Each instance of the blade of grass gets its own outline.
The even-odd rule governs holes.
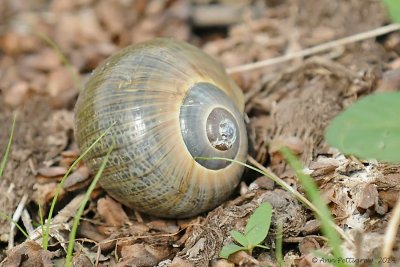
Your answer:
[[[264,167],[262,166],[250,156],[248,156],[248,159],[250,163],[256,166],[256,167],[250,165],[239,161],[226,158],[218,157],[197,157],[194,159],[213,160],[223,160],[236,163],[243,166],[247,168],[255,171],[269,178],[289,192],[296,196],[298,199],[312,210],[316,210],[316,207],[307,199],[298,192],[295,190],[288,184]]]
[[[72,256],[76,234],[80,219],[86,205],[90,197],[90,195],[94,189],[104,169],[114,146],[113,144],[109,149],[101,164],[101,165],[93,180],[85,194],[85,196],[80,206],[74,219],[72,228],[70,232],[69,238],[68,249],[67,247],[66,265],[68,267],[72,267]]]
[[[318,189],[316,185],[310,176],[304,173],[302,164],[300,162],[297,158],[288,148],[285,147],[280,150],[286,160],[296,173],[296,174],[303,186],[306,193],[308,197],[316,207],[319,212],[315,214],[318,219],[321,223],[321,229],[324,235],[328,240],[329,245],[332,249],[333,254],[335,258],[344,258],[342,252],[341,247],[341,240],[332,226],[333,220],[329,209],[323,200],[319,193]],[[337,261],[337,266],[348,266],[345,264]]]
[[[41,228],[42,233],[44,233],[44,226],[43,215],[43,211],[39,200],[38,199],[39,216],[39,220],[41,221],[39,221]],[[44,247],[44,238],[42,238],[42,247]]]
[[[1,211],[0,212],[0,216],[6,219],[14,224],[21,232],[27,239],[31,239],[30,238],[26,231],[15,221],[9,216]]]
[[[46,224],[45,230],[43,233],[43,249],[46,250],[48,246],[49,233],[50,229],[50,224],[53,214],[55,206],[58,196],[60,193],[66,179],[66,178],[74,168],[86,155],[110,130],[115,124],[115,122],[110,126],[91,144],[74,162],[67,171],[60,182],[56,189],[50,208]]]
[[[6,149],[1,162],[0,167],[0,177],[2,177],[5,167],[8,161],[8,157],[10,152],[13,140],[14,131],[16,122],[17,114],[17,112],[15,112],[13,118],[10,135]]]

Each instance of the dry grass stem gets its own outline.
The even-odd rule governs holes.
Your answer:
[[[395,31],[400,30],[400,24],[390,24],[373,30],[353,35],[336,40],[328,42],[309,48],[299,51],[291,53],[281,56],[269,59],[247,64],[242,65],[235,67],[225,69],[230,74],[240,72],[244,72],[276,64],[285,62],[293,59],[300,58],[312,55],[328,50],[341,46],[360,41],[383,35]]]
[[[396,235],[398,228],[400,224],[400,195],[397,200],[396,204],[393,210],[392,211],[392,216],[388,224],[385,235],[383,244],[382,253],[382,258],[383,260],[382,267],[389,266],[390,258],[394,244],[396,239]]]
[[[8,243],[8,247],[10,250],[13,246],[14,248],[14,232],[16,227],[15,222],[18,222],[21,217],[22,213],[25,208],[28,199],[28,195],[25,193],[19,203],[12,217],[12,221],[10,223],[10,231]]]

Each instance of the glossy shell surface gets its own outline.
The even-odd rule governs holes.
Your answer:
[[[75,108],[76,136],[81,152],[85,151],[111,124],[115,123],[110,132],[87,154],[85,161],[95,173],[113,140],[116,144],[100,180],[101,186],[113,197],[125,205],[154,216],[178,218],[190,217],[215,207],[228,198],[239,183],[243,170],[241,165],[224,161],[199,159],[196,157],[226,157],[244,162],[247,155],[247,137],[242,115],[244,107],[242,92],[227,75],[221,65],[197,48],[185,43],[168,39],[158,39],[125,48],[109,58],[95,70],[85,87],[80,94]],[[223,137],[225,144],[220,142],[219,135]],[[212,124],[216,121],[220,122],[216,126]]]

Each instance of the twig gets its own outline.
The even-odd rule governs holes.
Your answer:
[[[400,195],[399,193],[398,199],[396,203],[396,205],[392,211],[392,216],[388,224],[385,235],[384,240],[382,251],[382,260],[383,258],[382,266],[386,267],[390,265],[390,258],[395,241],[396,237],[396,233],[400,224]]]
[[[34,229],[32,224],[32,220],[29,213],[26,208],[24,208],[22,214],[22,221],[29,236],[33,231]]]
[[[28,195],[25,193],[19,203],[12,217],[12,221],[10,222],[11,226],[10,227],[10,231],[8,243],[8,248],[11,249],[14,245],[14,232],[16,227],[15,222],[18,222],[25,207],[26,203],[28,199]]]
[[[299,51],[291,53],[281,56],[269,59],[247,64],[242,65],[235,67],[227,68],[226,70],[229,74],[248,71],[280,63],[294,59],[308,56],[327,50],[340,46],[364,40],[386,34],[395,31],[400,30],[400,24],[390,24],[373,30],[353,35],[336,40],[328,42],[309,48]]]

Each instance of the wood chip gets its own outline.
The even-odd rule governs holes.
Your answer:
[[[378,196],[378,192],[375,185],[371,184],[366,184],[361,190],[361,194],[358,195],[357,204],[358,207],[363,209],[367,209],[373,206],[377,202]]]

